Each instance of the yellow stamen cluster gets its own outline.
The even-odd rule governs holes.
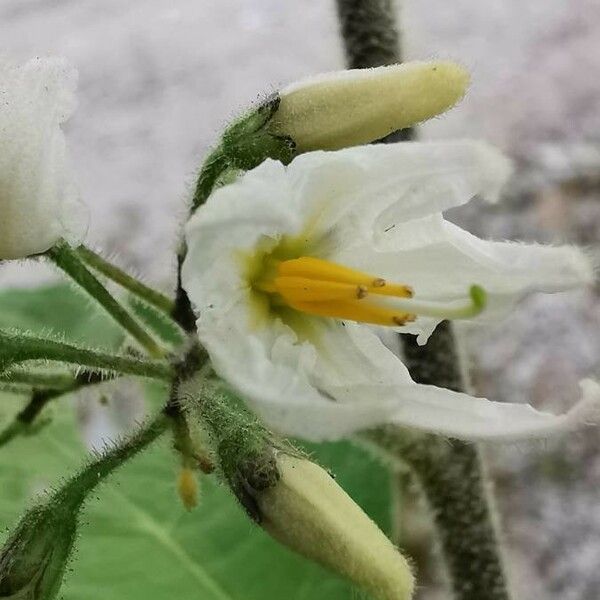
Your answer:
[[[414,295],[410,286],[399,284],[390,284],[384,279],[325,260],[312,257],[301,257],[296,259],[281,261],[276,265],[274,274],[269,278],[256,283],[255,288],[270,294],[274,294],[290,307],[296,310],[315,315],[362,322],[379,325],[398,326],[415,320],[416,314],[397,310],[381,301],[383,297],[410,298]]]

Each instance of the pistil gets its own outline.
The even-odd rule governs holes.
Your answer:
[[[255,282],[253,287],[263,292],[276,295],[279,301],[296,310],[318,316],[349,320],[384,326],[401,326],[416,319],[417,315],[446,319],[469,318],[481,312],[485,304],[485,291],[478,286],[471,286],[468,299],[447,303],[437,303],[414,300],[412,287],[404,284],[390,283],[382,278],[322,259],[311,257],[302,257],[279,262],[270,270],[270,277]]]

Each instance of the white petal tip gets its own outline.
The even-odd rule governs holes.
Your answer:
[[[580,381],[579,384],[582,394],[580,401],[565,415],[565,420],[564,427],[565,431],[577,430],[586,425],[598,425],[600,422],[600,384],[594,380],[588,378]]]
[[[512,161],[499,150],[493,146],[484,142],[478,141],[472,143],[476,145],[478,164],[478,168],[484,179],[482,187],[484,199],[489,202],[494,203],[499,199],[502,189],[512,174],[513,170],[513,166]]]

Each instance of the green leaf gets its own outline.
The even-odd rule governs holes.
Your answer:
[[[175,597],[179,600],[340,600],[358,596],[348,583],[277,544],[249,520],[228,491],[211,477],[201,476],[201,503],[191,514],[184,510],[176,494],[175,485],[179,464],[167,435],[147,451],[124,466],[106,483],[101,485],[84,510],[77,547],[62,593],[63,600],[135,600],[139,599],[166,600]],[[54,420],[36,435],[16,439],[0,451],[0,519],[0,543],[35,496],[57,486],[83,464],[87,453],[79,435],[71,397],[56,402]],[[54,332],[69,331],[68,340],[108,344],[117,343],[101,314],[90,319],[91,307],[69,289],[63,286],[36,291],[0,293],[0,325],[47,331],[49,324]],[[389,524],[389,483],[386,471],[360,449],[345,442],[309,447],[314,459],[334,473],[342,487],[387,531]],[[0,398],[0,428],[6,424],[23,400],[5,395]],[[155,397],[158,387],[152,386],[152,393]]]
[[[167,600],[175,595],[182,600],[201,598],[206,600],[303,599],[340,599],[349,597],[350,585],[281,547],[249,521],[227,490],[208,477],[201,478],[201,505],[191,513],[185,512],[176,495],[175,482],[178,462],[172,454],[169,441],[167,437],[123,468],[107,483],[103,485],[85,511],[72,573],[67,576],[63,592],[64,600],[95,599],[133,600],[144,598]],[[0,527],[13,526],[22,510],[24,498],[59,482],[61,477],[73,472],[84,460],[85,452],[77,434],[67,399],[61,402],[60,415],[38,436],[16,440],[0,454]],[[385,473],[359,450],[343,443],[315,449],[315,456],[336,473],[341,484],[376,518],[385,519],[387,512],[387,483]]]
[[[102,311],[87,297],[70,285],[58,284],[35,289],[13,290],[4,291],[0,295],[0,328],[14,328],[26,330],[41,334],[63,334],[65,341],[82,343],[103,348],[118,348],[124,339],[124,335],[108,316]]]

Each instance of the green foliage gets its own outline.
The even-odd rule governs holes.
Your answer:
[[[180,600],[230,600],[287,599],[342,600],[356,593],[348,583],[281,547],[250,521],[227,489],[217,484],[213,477],[202,476],[200,505],[192,512],[185,511],[176,493],[176,480],[179,461],[172,451],[169,436],[164,436],[154,446],[128,463],[97,489],[84,511],[74,558],[60,595],[66,600],[104,600],[169,599],[176,597]],[[0,540],[4,542],[21,515],[36,497],[59,486],[88,460],[70,397],[55,401],[53,421],[36,435],[19,438],[0,450],[0,529],[5,530]],[[39,291],[0,293],[0,325],[17,326],[34,331],[66,331],[68,340],[118,346],[120,334],[68,287],[60,286]],[[384,529],[389,527],[388,473],[359,449],[345,442],[308,447],[314,459],[333,471],[339,482]],[[0,429],[6,425],[23,400],[6,395],[1,398]],[[158,386],[152,386],[152,395],[156,397]]]
[[[87,298],[83,293],[68,285],[51,285],[35,289],[13,290],[3,291],[0,297],[0,328],[15,328],[42,334],[55,334],[63,336],[66,341],[117,350],[125,336],[113,323],[112,319],[94,305],[93,301]]]

